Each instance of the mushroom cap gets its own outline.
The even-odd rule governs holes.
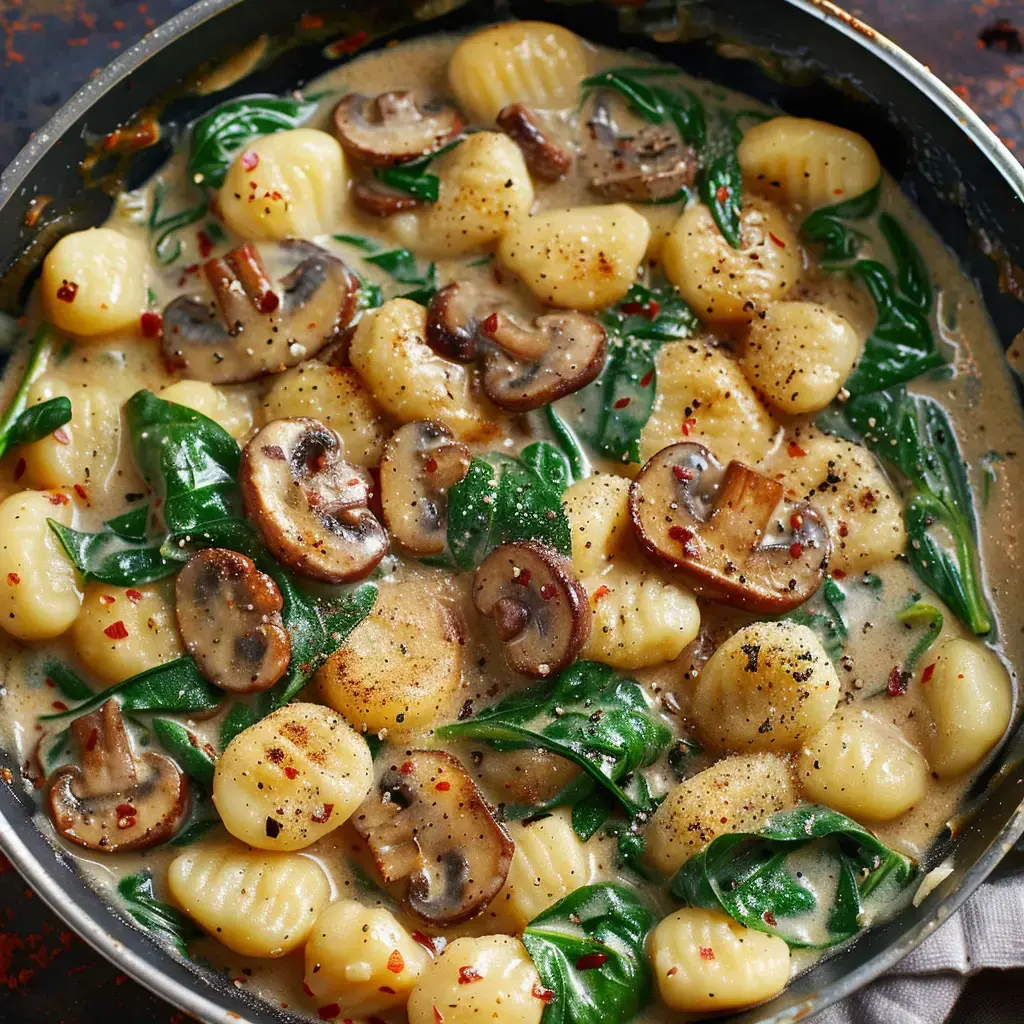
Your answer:
[[[342,583],[367,577],[388,550],[387,534],[368,507],[373,485],[368,472],[343,460],[343,442],[337,433],[318,420],[307,418],[273,420],[247,444],[242,455],[239,477],[245,510],[274,557],[300,574],[329,583]]]
[[[589,637],[591,618],[586,591],[576,575],[571,562],[557,551],[533,541],[522,541],[503,545],[495,549],[476,570],[473,586],[473,599],[478,612],[494,620],[508,663],[514,670],[530,676],[545,678],[563,669],[576,659]]]
[[[498,893],[505,884],[515,845],[493,815],[467,771],[454,756],[439,750],[409,750],[397,763],[386,767],[366,800],[351,818],[356,831],[366,840],[383,879],[390,884],[407,878],[405,897],[410,909],[424,920],[437,925],[452,925],[478,914]]]
[[[473,455],[466,445],[456,441],[450,429],[440,422],[424,420],[408,423],[396,430],[385,446],[380,465],[380,492],[383,517],[391,537],[412,553],[422,555],[442,553],[446,544],[447,516],[447,490],[466,475]]]
[[[479,329],[479,335],[494,343],[486,355],[482,381],[485,393],[499,406],[519,412],[537,409],[586,386],[599,375],[604,366],[607,349],[606,330],[596,318],[573,309],[547,314],[535,319],[533,332],[523,329],[503,313],[494,313],[482,322]]]
[[[172,838],[189,814],[191,799],[187,780],[172,759],[151,751],[135,759],[116,700],[111,699],[98,709],[73,721],[71,728],[82,756],[82,766],[66,765],[57,769],[48,788],[46,805],[57,832],[68,841],[97,852],[116,853],[148,849]]]
[[[456,106],[443,102],[418,105],[412,91],[390,91],[371,97],[355,92],[345,95],[336,106],[334,113],[335,134],[348,155],[359,162],[372,166],[388,166],[411,161],[432,154],[460,134],[465,122]]]
[[[813,506],[805,502],[782,506],[783,486],[776,481],[733,460],[725,469],[703,445],[684,441],[662,449],[647,462],[630,487],[629,512],[640,546],[649,554],[686,575],[689,586],[707,598],[758,613],[783,613],[808,600],[820,585],[832,547],[824,520]]]
[[[215,298],[212,303],[196,295],[180,295],[165,308],[163,316],[162,350],[168,365],[190,378],[215,383],[243,382],[299,364],[339,337],[358,313],[359,280],[339,258],[310,242],[294,239],[258,249],[250,242],[204,264],[202,269]],[[264,264],[264,258],[282,272],[276,288]]]
[[[572,165],[572,155],[556,143],[542,127],[536,114],[522,103],[513,103],[503,108],[497,115],[496,124],[520,147],[526,165],[532,176],[546,182],[556,182],[565,177]]]
[[[210,548],[194,554],[178,574],[175,587],[177,624],[186,648],[195,660],[201,672],[212,684],[230,692],[256,692],[268,689],[281,678],[289,665],[291,644],[281,616],[283,601],[276,581],[258,569],[251,559],[240,553],[220,548]]]
[[[414,196],[389,187],[383,183],[375,180],[358,180],[352,184],[351,193],[354,204],[372,216],[385,217],[414,209],[422,205],[422,201]]]
[[[475,286],[463,281],[453,281],[437,291],[432,298],[428,308],[426,335],[427,342],[434,351],[447,358],[464,363],[474,362],[478,354],[477,335],[479,324],[477,310],[480,304],[480,298]]]

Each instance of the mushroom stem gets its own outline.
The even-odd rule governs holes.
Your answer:
[[[136,786],[137,776],[135,762],[118,704],[111,698],[100,708],[75,720],[70,727],[81,752],[82,772],[79,793],[84,798],[127,790]]]
[[[209,260],[204,267],[204,272],[213,291],[224,321],[230,333],[235,333],[240,330],[249,313],[247,306],[251,306],[262,313],[271,313],[279,307],[280,299],[274,290],[258,252],[251,243],[247,243],[222,257]]]
[[[572,166],[572,156],[549,137],[542,128],[535,114],[523,104],[516,103],[505,107],[497,114],[496,123],[519,146],[530,173],[535,177],[548,182],[556,182],[563,178]]]
[[[548,350],[550,343],[544,333],[531,331],[521,327],[505,314],[500,312],[495,312],[482,321],[478,332],[483,336],[517,359],[531,362],[540,359]]]
[[[736,461],[732,461],[727,466],[716,497],[716,508],[713,515],[717,530],[730,537],[740,550],[755,549],[764,542],[767,526],[773,513],[783,499],[784,489],[781,483],[753,470]]]

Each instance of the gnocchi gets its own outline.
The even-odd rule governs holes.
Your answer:
[[[780,993],[789,980],[790,964],[789,946],[781,938],[747,928],[720,912],[696,908],[684,908],[663,919],[652,932],[648,940],[649,953],[661,1001],[671,1010],[688,1013],[729,1012],[760,1003]]]
[[[700,318],[713,326],[743,321],[772,302],[783,299],[800,284],[803,274],[803,262],[798,239],[779,208],[757,197],[746,197],[741,217],[741,247],[734,250],[721,234],[708,208],[702,205],[692,206],[680,217],[662,248],[661,256],[667,275]]]
[[[181,380],[163,389],[159,394],[164,400],[191,408],[217,423],[237,440],[245,439],[252,430],[254,417],[248,398],[237,389],[230,390],[197,380]],[[287,415],[303,415],[303,413],[293,413]]]
[[[838,712],[807,743],[801,751],[797,767],[801,785],[808,798],[862,821],[886,821],[899,817],[922,799],[928,783],[928,765],[918,750],[907,741],[895,727],[880,720],[869,712],[851,708]]]
[[[305,986],[309,995],[321,1006],[337,1005],[344,1016],[362,1018],[375,1016],[404,1005],[428,964],[427,950],[386,909],[365,907],[355,900],[340,900],[321,912],[312,927],[312,934],[305,948]]]
[[[840,684],[836,671],[815,633],[807,626],[784,620],[776,622],[757,622],[741,628],[718,647],[701,672],[692,695],[691,714],[704,740],[717,750],[774,750],[786,752],[796,750],[803,738],[816,732],[828,721],[840,697]]]
[[[284,851],[303,849],[345,822],[369,792],[372,779],[372,760],[366,742],[342,719],[319,704],[295,703],[280,708],[236,736],[217,760],[213,786],[213,801],[227,830],[238,839],[258,849]]]
[[[141,243],[114,229],[103,227],[68,234],[56,244],[44,260],[40,288],[42,302],[46,317],[58,329],[82,338],[92,338],[138,325],[146,304],[146,252]]]
[[[348,180],[348,172],[342,147],[331,135],[315,129],[299,128],[264,136],[249,142],[234,160],[218,193],[219,208],[227,225],[240,236],[255,241],[279,241],[291,237],[308,238],[327,233],[344,201]]]
[[[615,204],[538,212],[513,224],[502,239],[497,253],[502,264],[517,275],[541,303],[590,311],[599,309],[620,300],[636,280],[638,268],[645,255],[650,235],[650,227],[645,219],[627,205]]]
[[[193,920],[227,947],[244,956],[267,958],[280,957],[304,945],[320,913],[330,901],[330,883],[322,868],[315,861],[297,854],[254,851],[233,842],[217,846],[190,849],[175,858],[168,868],[168,888],[173,899]]]
[[[943,778],[959,776],[977,766],[1001,739],[1010,721],[1012,706],[1012,690],[1007,672],[995,653],[974,641],[961,638],[952,638],[944,641],[936,651],[934,660],[922,670],[921,684],[932,719],[928,748],[928,760],[933,771]]]

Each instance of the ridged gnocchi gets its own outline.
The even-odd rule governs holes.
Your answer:
[[[682,214],[661,250],[661,257],[668,277],[700,318],[713,325],[745,320],[771,302],[781,300],[800,283],[803,273],[803,261],[798,239],[785,217],[778,208],[755,196],[747,196],[744,201],[741,219],[741,248],[733,249],[721,234],[708,208],[702,205],[694,205]]]
[[[323,869],[314,861],[298,854],[255,851],[234,842],[188,849],[169,864],[167,879],[169,891],[176,904],[205,930],[230,949],[244,956],[267,958],[281,957],[303,945],[313,929],[314,922],[330,900],[331,885]]]
[[[345,459],[355,464],[368,467],[377,465],[389,433],[389,424],[357,372],[351,367],[333,367],[315,360],[310,360],[275,377],[260,410],[260,425],[282,418],[310,417],[327,424],[341,436],[345,446]]]
[[[438,200],[419,213],[391,218],[391,228],[398,242],[418,253],[433,257],[455,257],[492,245],[502,237],[518,219],[527,214],[533,202],[533,186],[520,150],[510,138],[499,133],[479,132],[469,136],[430,166],[440,180]]]
[[[141,242],[111,228],[92,228],[67,235],[52,248],[44,260],[40,290],[44,314],[49,322],[62,331],[84,338],[95,337],[138,325],[146,300],[146,251]]]
[[[755,622],[738,630],[717,648],[699,674],[691,699],[691,716],[705,742],[717,750],[770,750],[786,752],[796,750],[803,739],[822,728],[834,711],[842,692],[837,673],[816,634],[807,626],[783,620],[776,622]]]
[[[746,187],[768,198],[807,210],[838,203],[862,194],[876,185],[881,175],[881,165],[873,148],[861,135],[842,127],[811,119],[781,116],[754,126],[745,133],[737,152]]]
[[[436,355],[425,341],[426,309],[412,300],[397,298],[361,319],[351,342],[350,359],[353,366],[378,403],[402,424],[423,418],[441,420],[460,438],[466,439],[483,436],[491,432],[485,411],[471,392],[471,379],[466,367]]]
[[[297,702],[278,709],[237,735],[218,759],[213,784],[213,801],[225,826],[234,837],[259,849],[286,851],[302,849],[344,823],[368,794],[372,780],[372,760],[367,743],[340,717],[321,705]]]
[[[650,238],[650,227],[643,217],[626,204],[540,211],[513,224],[502,239],[498,252],[499,259],[505,267],[517,274],[538,300],[547,305],[588,311],[600,309],[621,299],[635,281]]]
[[[943,778],[957,777],[977,766],[1002,738],[1010,721],[1012,706],[1012,689],[1007,671],[995,653],[977,642],[961,638],[951,638],[942,643],[931,662],[922,670],[921,685],[932,718],[928,747],[928,760],[933,771]]]
[[[515,822],[508,825],[509,834],[515,844],[515,851],[505,885],[491,906],[505,912],[517,929],[521,929],[543,911],[569,893],[593,881],[596,867],[594,855],[590,847],[581,842],[573,830],[568,812],[560,809],[549,816],[526,822]]]
[[[483,1021],[493,1024],[539,1024],[545,1005],[539,976],[525,947],[519,939],[509,935],[492,935],[479,938],[461,938],[449,943],[439,957],[428,965],[411,995],[407,1007],[409,1024],[478,1024]]]
[[[253,411],[247,395],[237,389],[228,389],[197,380],[180,380],[160,391],[161,399],[191,408],[217,423],[237,440],[246,438],[253,426]],[[289,415],[306,415],[303,413],[294,413]]]
[[[754,466],[767,454],[777,430],[776,424],[751,387],[739,366],[722,351],[700,342],[680,342],[663,346],[657,357],[656,396],[652,412],[640,436],[640,458],[643,463],[668,445],[686,440],[695,441],[707,446],[723,464],[735,459]]]
[[[343,1017],[371,1017],[404,1006],[429,961],[428,953],[386,909],[365,907],[354,900],[341,900],[329,906],[317,917],[305,949],[305,989],[319,1006],[337,1005]]]
[[[0,503],[0,625],[10,635],[21,641],[37,641],[58,637],[72,625],[79,613],[83,597],[81,586],[74,566],[47,523],[48,518],[67,526],[72,524],[73,508],[67,495],[57,492],[22,491],[9,496]]]
[[[91,582],[86,588],[80,612],[71,627],[71,637],[76,654],[95,676],[106,684],[114,684],[153,667],[181,656],[184,651],[178,631],[171,587],[165,583],[145,584],[134,589]]]
[[[785,413],[793,415],[812,413],[825,408],[836,396],[851,371],[859,353],[860,339],[853,327],[839,314],[821,305],[799,301],[785,301],[772,304],[751,322],[744,341],[741,365],[750,383],[771,405]]]
[[[581,40],[568,29],[554,24],[527,21],[495,25],[477,32],[461,42],[449,60],[448,77],[452,91],[460,106],[476,122],[491,123],[505,105],[517,102],[542,110],[557,110],[574,107],[578,99],[579,81],[587,74],[588,58]]]
[[[249,142],[234,160],[218,193],[219,208],[227,225],[240,236],[255,241],[276,241],[291,237],[310,238],[328,232],[345,200],[348,178],[346,163],[341,146],[330,134],[314,129],[298,128],[261,137]]]
[[[801,786],[810,801],[821,803],[861,821],[886,821],[899,817],[922,799],[928,783],[928,766],[923,756],[894,726],[882,721],[867,711],[850,708],[838,712],[810,739],[801,751],[797,766]]]
[[[400,584],[381,584],[373,611],[354,630],[316,675],[324,701],[348,720],[359,731],[400,735],[430,727],[450,715],[462,678],[462,623],[454,608],[424,587],[407,581]]]
[[[849,573],[861,573],[900,554],[907,543],[902,502],[870,452],[861,446],[835,437],[822,436],[802,430],[782,443],[766,468],[783,483],[788,499],[809,500],[824,515],[832,542],[831,567]]]
[[[660,999],[670,1010],[688,1013],[726,1012],[760,1003],[780,993],[790,978],[790,949],[782,938],[747,928],[721,912],[697,908],[684,908],[662,920],[648,937],[648,948]]]
[[[790,766],[780,757],[773,754],[731,756],[721,760],[679,784],[670,791],[648,824],[646,856],[650,863],[665,876],[673,873],[720,834],[754,831],[772,814],[793,806],[797,799]]]

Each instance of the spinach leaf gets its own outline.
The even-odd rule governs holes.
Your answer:
[[[193,182],[214,188],[220,187],[236,154],[250,139],[298,127],[315,111],[316,104],[295,99],[270,96],[249,96],[222,104],[197,121],[192,131],[188,176]]]
[[[843,655],[845,644],[849,636],[848,628],[841,611],[841,605],[846,599],[846,594],[832,576],[828,576],[814,600],[821,602],[825,609],[821,611],[805,606],[783,618],[788,621],[807,626],[817,633],[831,661],[838,662]]]
[[[29,444],[38,441],[52,433],[72,419],[72,402],[67,397],[59,396],[26,408],[11,425],[7,438],[7,445]]]
[[[544,466],[543,473],[522,461],[497,452],[473,459],[465,477],[449,491],[447,538],[449,555],[456,568],[467,571],[479,564],[494,547],[514,541],[536,540],[567,555],[571,553],[571,538],[569,526],[561,501],[563,487],[554,477],[542,475],[552,472],[550,465]]]
[[[942,407],[932,399],[908,394],[902,387],[894,389],[852,399],[843,406],[841,419],[848,434],[863,441],[878,457],[899,471],[905,480],[905,516],[909,541],[907,555],[919,576],[974,633],[981,635],[992,630],[992,617],[981,579],[973,498],[954,429]],[[943,542],[943,532],[952,540],[952,551]]]
[[[822,244],[822,261],[834,264],[855,258],[867,237],[864,233],[850,226],[849,222],[865,219],[875,213],[881,196],[881,178],[875,186],[860,195],[836,204],[817,209],[806,218],[801,226],[801,234],[806,241]]]
[[[911,626],[924,624],[925,628],[904,660],[902,672],[907,679],[911,678],[920,660],[940,636],[944,620],[942,612],[934,606],[919,600],[920,595],[915,593],[913,602],[897,616],[899,622]]]
[[[380,168],[374,172],[377,179],[388,187],[412,196],[425,202],[432,203],[438,201],[440,178],[426,170],[430,163],[459,144],[463,140],[459,138],[449,143],[436,152],[422,158],[396,166]]]
[[[352,246],[360,251],[367,262],[379,267],[400,283],[417,285],[413,290],[400,296],[427,306],[439,287],[436,264],[432,261],[423,272],[419,269],[415,255],[405,248],[380,252],[380,246],[376,241],[364,236],[344,234],[333,236],[335,240]],[[379,297],[380,288],[362,282],[363,290],[374,289]],[[381,299],[367,303],[369,309],[381,305]]]
[[[741,246],[742,173],[736,151],[742,137],[734,116],[723,108],[715,112],[708,125],[707,138],[702,157],[702,169],[699,176],[698,187],[701,198],[710,211],[723,237],[735,250]]]
[[[440,727],[436,734],[442,738],[467,738],[488,741],[497,748],[534,747],[550,751],[579,765],[589,777],[571,784],[574,799],[582,799],[599,788],[605,790],[631,818],[647,814],[650,808],[636,791],[628,792],[633,774],[653,763],[671,740],[671,732],[653,718],[639,685],[634,680],[620,679],[612,668],[596,662],[578,661],[553,679],[506,698],[470,719]]]
[[[655,915],[640,903],[630,889],[612,882],[580,887],[540,914],[525,928],[522,939],[536,967],[549,998],[541,1024],[622,1024],[640,1011],[651,999],[652,975],[645,948],[646,937],[656,921]]]
[[[45,776],[49,776],[58,766],[75,762],[75,755],[71,748],[70,728],[66,728],[56,733],[42,737],[39,742],[38,751],[38,757]]]
[[[192,823],[167,842],[174,847],[186,847],[198,841],[214,828],[221,823],[219,818],[212,818],[199,820]]]
[[[898,222],[889,213],[879,215],[879,227],[888,245],[896,270],[895,276],[886,266],[875,260],[859,260],[847,271],[862,281],[871,295],[877,310],[877,322],[851,375],[843,385],[852,396],[863,395],[903,383],[930,369],[943,365],[944,359],[937,350],[930,322],[932,292],[929,277],[920,255]]]
[[[186,207],[170,215],[163,215],[163,207],[165,190],[162,182],[158,182],[154,190],[152,205],[148,222],[148,229],[153,238],[153,250],[158,263],[164,266],[172,264],[181,256],[182,244],[177,234],[181,229],[194,223],[206,216],[209,208],[209,203],[205,196],[201,196],[192,206]]]
[[[197,737],[195,733],[176,722],[166,718],[153,718],[152,725],[158,741],[177,762],[188,775],[207,788],[212,787],[215,767],[216,752]]]
[[[231,707],[221,724],[220,739],[221,751],[225,750],[234,738],[257,720],[252,708],[247,704],[238,702]]]
[[[138,924],[161,940],[170,944],[183,956],[188,956],[187,943],[202,936],[201,932],[186,915],[154,897],[152,875],[146,871],[122,878],[117,885],[117,891],[124,904],[126,911]]]
[[[544,414],[549,429],[557,445],[564,453],[569,463],[572,482],[584,479],[591,474],[591,467],[589,461],[578,440],[575,433],[552,405],[544,406]]]
[[[542,480],[562,492],[574,482],[573,470],[568,456],[559,446],[547,441],[541,441],[530,444],[521,451],[519,458],[522,463],[532,469]]]
[[[24,429],[19,426],[19,421],[26,410],[28,394],[31,387],[43,372],[50,349],[50,336],[46,327],[41,327],[34,336],[25,370],[10,402],[0,418],[0,457],[14,444],[21,443],[18,439]]]
[[[721,910],[747,927],[782,937],[791,947],[828,948],[853,938],[861,929],[862,902],[888,879],[900,890],[912,882],[917,869],[911,860],[887,848],[876,836],[851,819],[828,808],[809,804],[772,815],[758,832],[722,834],[680,869],[672,883],[672,892],[688,905]],[[819,943],[783,927],[783,922],[793,922],[818,910],[818,897],[803,883],[800,869],[789,863],[790,857],[812,843],[818,855],[827,861],[837,885],[826,920],[826,938]]]
[[[699,321],[674,287],[665,282],[649,285],[635,284],[622,301],[604,312],[601,318],[609,336],[609,355],[599,378],[576,394],[575,403],[578,410],[577,429],[582,438],[600,455],[619,461],[639,461],[639,438],[653,407],[656,391],[656,356],[663,342],[687,339],[699,331]]]
[[[63,696],[71,700],[82,700],[90,698],[93,693],[92,689],[80,676],[64,663],[53,659],[45,662],[41,668],[45,679],[53,683]]]

